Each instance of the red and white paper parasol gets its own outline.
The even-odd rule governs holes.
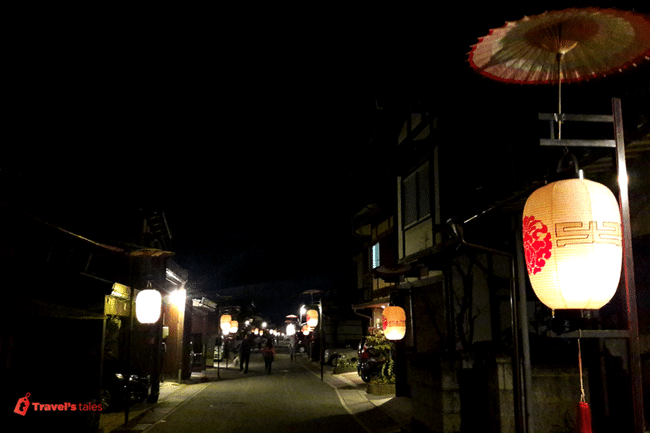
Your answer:
[[[503,27],[492,30],[472,47],[469,57],[470,66],[484,76],[504,82],[523,84],[558,84],[558,115],[561,115],[561,83],[578,81],[603,76],[620,71],[650,59],[650,16],[641,13],[611,9],[587,8],[571,8],[559,11],[552,11],[506,23]]]

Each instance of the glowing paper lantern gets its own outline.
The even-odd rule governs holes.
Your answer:
[[[156,323],[160,317],[161,312],[162,298],[159,291],[152,289],[147,289],[139,292],[136,298],[136,318],[141,323]]]
[[[225,314],[221,316],[220,323],[221,330],[227,333],[230,329],[231,325],[231,316],[229,315]]]
[[[302,329],[303,336],[304,335],[309,335],[309,334],[311,331],[310,327],[308,325],[304,325]]]
[[[528,273],[533,289],[540,300],[551,309],[597,309],[609,302],[615,293],[620,279],[622,260],[621,218],[618,204],[612,192],[605,186],[588,180],[571,179],[552,183],[536,190],[527,200],[523,215],[523,240]]]
[[[237,333],[238,329],[238,321],[234,321],[234,320],[230,322],[230,326],[229,331],[232,335],[233,334]]]
[[[296,331],[295,325],[293,324],[288,324],[286,328],[286,334],[289,336],[295,335]]]
[[[318,324],[318,312],[315,310],[308,310],[306,313],[306,317],[307,325],[308,325],[313,328],[317,326]]]
[[[406,316],[403,308],[395,306],[390,306],[385,308],[382,314],[382,321],[384,334],[387,339],[392,340],[401,340],[404,336],[406,332]]]

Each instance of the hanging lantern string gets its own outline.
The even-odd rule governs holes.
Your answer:
[[[581,392],[581,402],[586,402],[585,395],[583,380],[582,359],[581,355],[581,351],[580,338],[578,338],[578,344],[579,366],[580,382]],[[580,336],[581,337],[581,329],[579,332]]]

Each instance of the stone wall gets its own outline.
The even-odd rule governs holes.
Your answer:
[[[447,360],[433,354],[420,354],[411,358],[408,363],[408,371],[413,413],[413,431],[444,433],[469,432],[478,431],[500,433],[515,433],[514,395],[511,358],[500,357],[486,365],[479,365],[470,361]],[[533,380],[531,396],[531,424],[533,431],[546,432],[570,432],[574,423],[577,404],[580,398],[580,382],[577,368],[533,366]],[[587,377],[585,373],[585,385],[588,399]]]
[[[460,431],[460,396],[457,375],[452,371],[450,363],[423,354],[409,363],[409,377],[415,378],[410,383],[413,417],[414,431],[426,431],[452,433]]]

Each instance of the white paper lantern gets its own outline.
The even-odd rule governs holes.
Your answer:
[[[295,335],[296,331],[295,325],[291,323],[287,325],[286,330],[286,334],[289,336]]]
[[[230,323],[230,324],[229,332],[232,334],[236,334],[238,330],[238,321],[232,320]]]
[[[551,309],[598,309],[610,301],[617,289],[621,274],[622,252],[621,220],[619,206],[612,192],[605,186],[589,180],[571,179],[552,183],[536,190],[527,200],[523,215],[523,241],[528,273],[533,289],[540,300]]]
[[[382,314],[382,324],[385,337],[390,340],[400,340],[405,336],[406,330],[406,316],[403,308],[396,306],[390,306],[385,308]]]
[[[220,326],[222,330],[226,333],[229,332],[231,325],[231,316],[229,315],[225,314],[221,316],[220,322]]]
[[[307,325],[311,327],[311,328],[315,328],[318,324],[318,320],[319,320],[318,316],[318,312],[315,310],[308,310],[306,313],[306,319]]]
[[[139,292],[136,298],[136,318],[141,323],[156,323],[160,317],[161,313],[162,298],[159,291],[152,289],[147,289]]]

